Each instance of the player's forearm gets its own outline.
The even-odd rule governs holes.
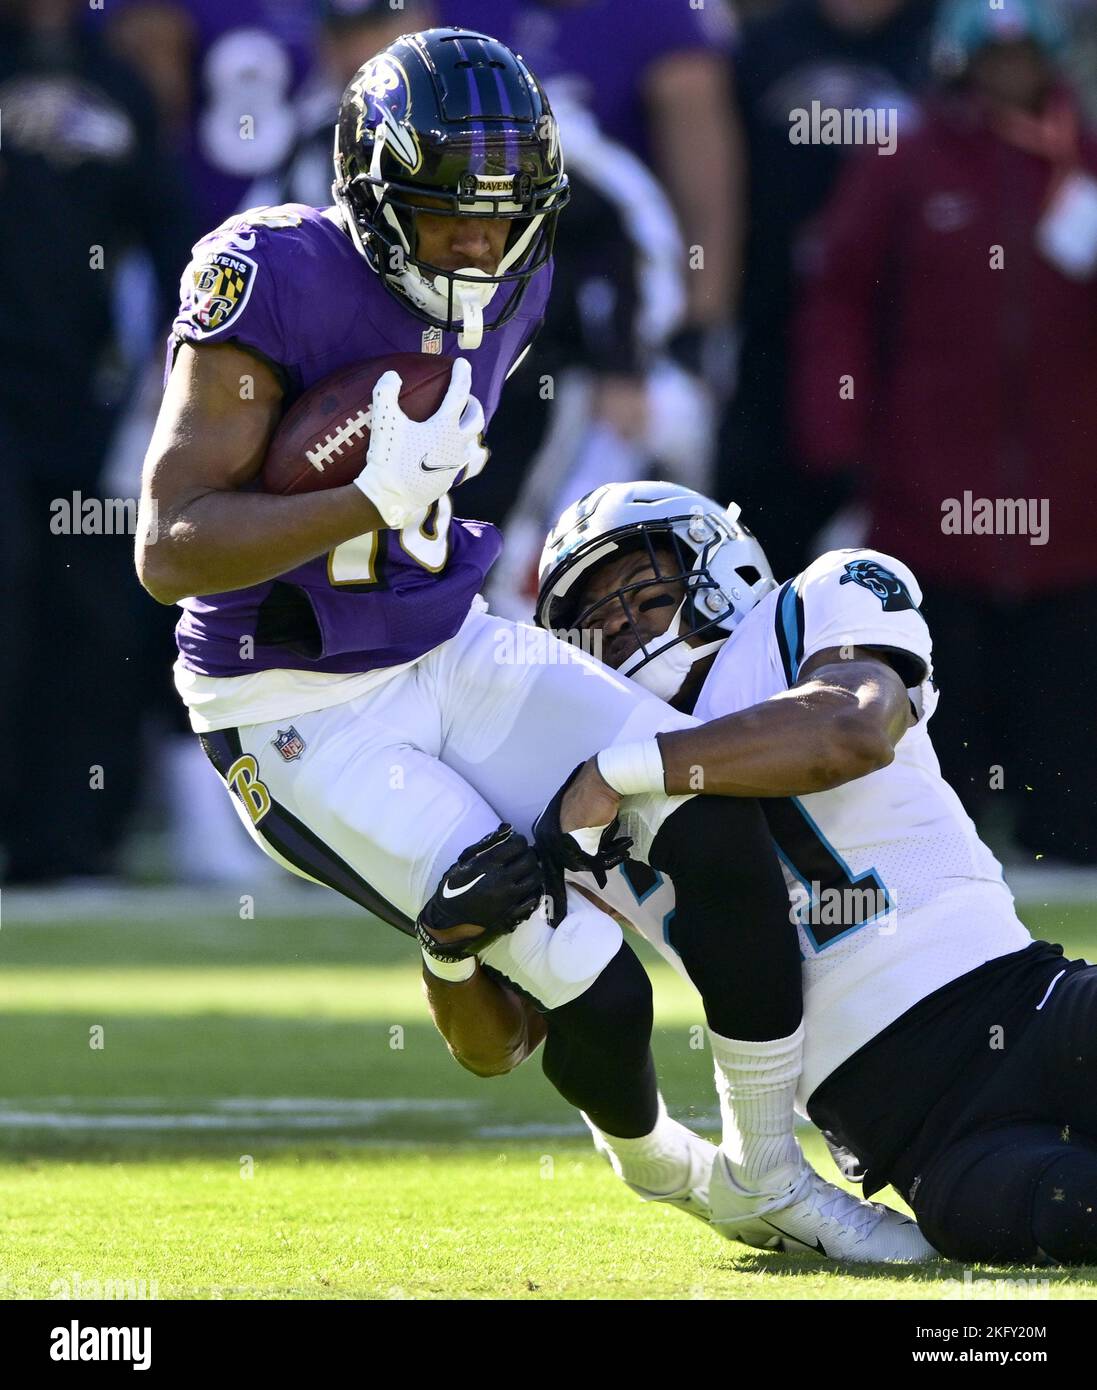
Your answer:
[[[813,682],[734,714],[694,728],[659,735],[667,792],[678,794],[693,792],[749,797],[783,797],[827,790],[884,767],[894,759],[894,742],[886,718],[862,704],[856,691]]]
[[[484,1077],[504,1074],[512,1070],[534,1051],[544,1037],[544,1021],[516,995],[479,968],[467,981],[451,982],[440,979],[424,967],[424,989],[433,1020],[455,1059],[467,1070]]]
[[[696,262],[697,257],[692,248],[698,246],[703,254],[703,270],[691,271],[687,278],[688,307],[687,320],[690,325],[705,328],[724,323],[733,313],[734,290],[740,277],[742,252],[735,208],[736,194],[730,174],[724,171],[723,162],[730,154],[723,141],[713,141],[710,153],[699,166],[713,171],[713,178],[701,190],[682,180],[676,197],[684,219],[692,229],[691,255]]]
[[[142,585],[162,603],[173,603],[184,597],[230,591],[275,578],[348,540],[384,526],[374,507],[357,487],[352,485],[290,498],[250,492],[208,491],[194,497],[169,514],[158,516],[155,542],[139,544],[137,562]]]
[[[687,283],[689,325],[703,328],[724,322],[731,315],[741,262],[741,212],[745,183],[744,143],[738,124],[730,119],[731,105],[725,63],[710,55],[682,54],[665,59],[650,80],[653,106],[653,134],[657,168],[678,213],[689,252]],[[678,152],[688,146],[695,158],[683,163]],[[693,250],[699,247],[702,259]]]

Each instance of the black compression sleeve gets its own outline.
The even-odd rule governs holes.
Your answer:
[[[757,801],[744,798],[696,796],[672,813],[655,836],[649,864],[668,873],[675,887],[676,907],[668,937],[703,999],[707,1021],[716,1034],[741,1040],[764,1041],[786,1037],[795,1031],[802,1018],[801,964],[798,937],[791,917],[789,897],[764,816]]]

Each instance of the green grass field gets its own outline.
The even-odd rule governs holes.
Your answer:
[[[574,1116],[530,1063],[509,1077],[480,1081],[453,1064],[427,1018],[414,955],[404,939],[367,919],[335,919],[237,918],[237,899],[226,893],[224,911],[119,921],[22,922],[7,910],[0,935],[0,1213],[0,1297],[93,1296],[106,1281],[132,1281],[166,1298],[956,1298],[964,1270],[952,1265],[888,1272],[752,1251],[720,1240],[695,1220],[638,1202],[595,1156]],[[659,1070],[671,1109],[711,1134],[717,1126],[709,1056],[696,1048],[697,1001],[670,970],[655,962]],[[1024,914],[1037,933],[1063,941],[1071,953],[1097,957],[1097,909],[1053,907]],[[1097,1298],[1097,1272],[977,1270],[970,1277],[1047,1277],[1051,1298]],[[835,1173],[821,1142],[805,1133],[809,1153],[828,1177]]]

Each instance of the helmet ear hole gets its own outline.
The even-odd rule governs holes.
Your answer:
[[[752,586],[760,581],[762,576],[756,567],[749,565],[744,565],[736,568],[736,573],[743,579],[745,583]]]

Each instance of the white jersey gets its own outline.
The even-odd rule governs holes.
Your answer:
[[[981,840],[955,793],[942,778],[927,726],[938,697],[932,682],[930,633],[919,610],[921,591],[907,566],[872,549],[830,551],[761,602],[736,628],[717,655],[693,713],[704,721],[738,712],[790,688],[809,657],[826,648],[885,647],[905,679],[917,721],[900,740],[891,765],[837,788],[800,797],[762,799],[785,875],[803,956],[806,1046],[798,1104],[803,1111],[812,1092],[837,1066],[925,996],[983,963],[1027,946],[1031,938],[1017,916],[999,864]],[[631,880],[619,869],[602,897],[641,931],[684,974],[666,935],[674,907],[673,889],[663,876],[630,867]]]

